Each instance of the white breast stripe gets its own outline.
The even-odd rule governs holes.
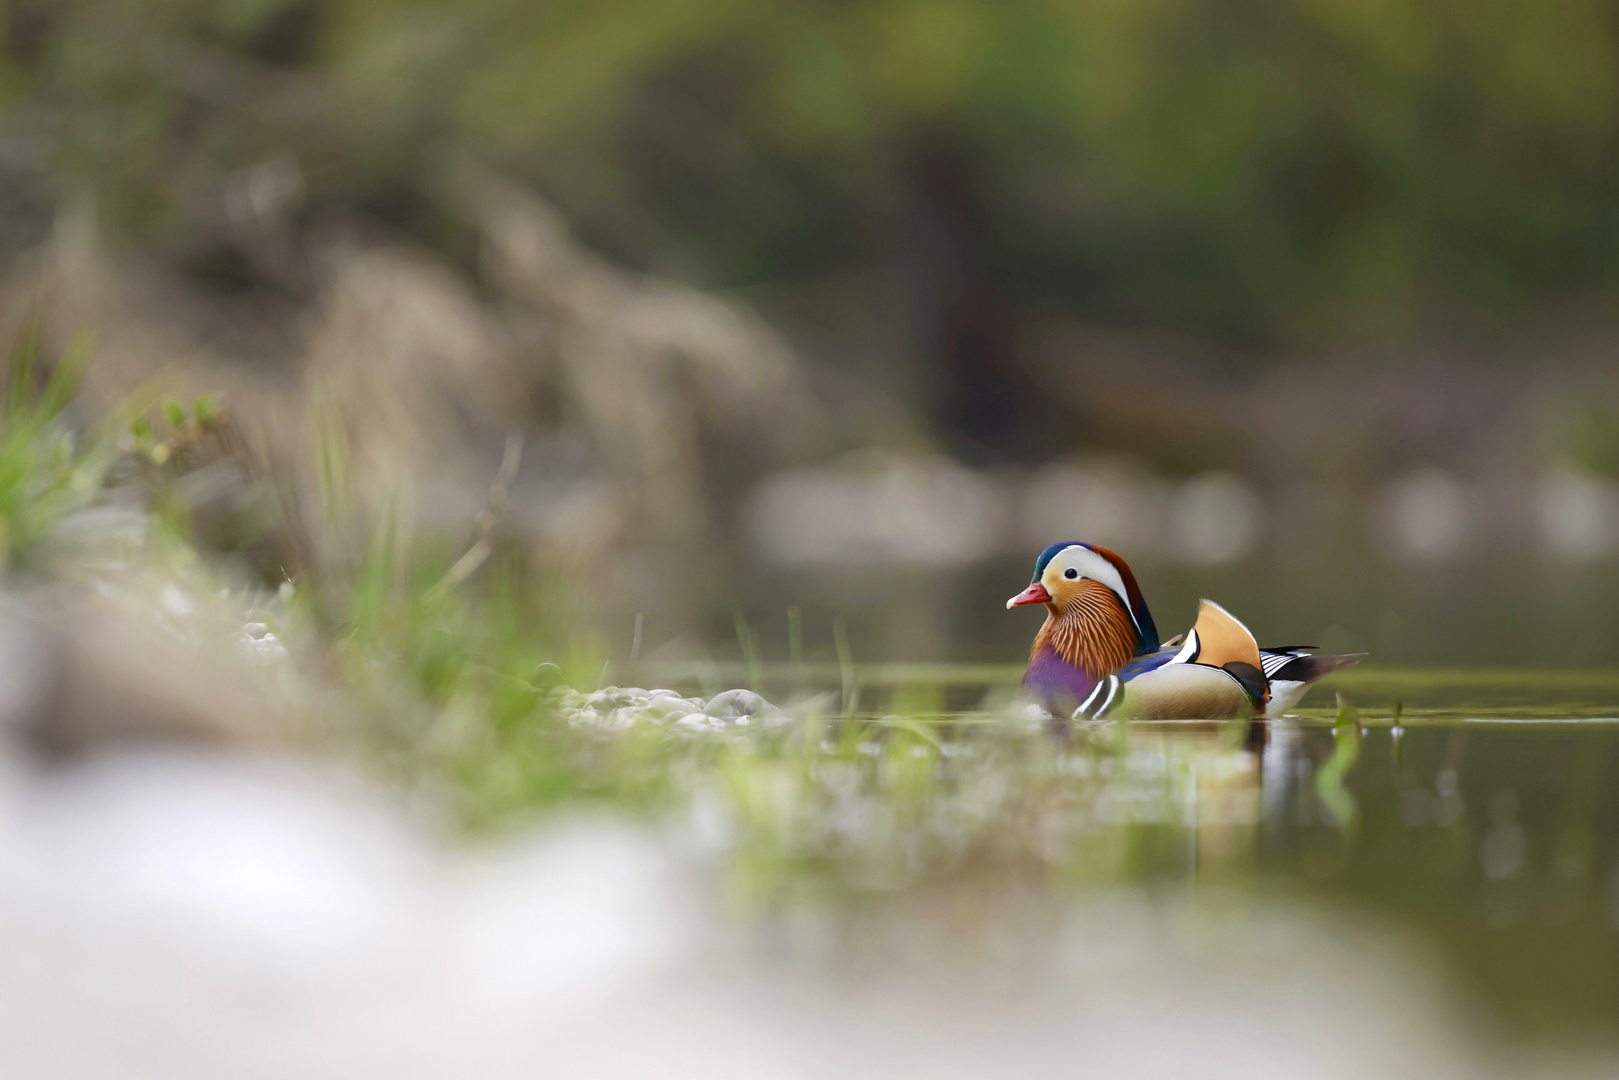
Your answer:
[[[1108,683],[1109,691],[1107,697],[1100,708],[1096,712],[1096,717],[1102,717],[1114,703],[1122,689],[1122,681],[1117,675],[1109,676]]]
[[[1106,681],[1098,683],[1087,697],[1078,707],[1075,711],[1075,716],[1085,715],[1089,715],[1087,711],[1089,707],[1107,685]]]
[[[1102,717],[1113,704],[1122,691],[1122,680],[1116,675],[1111,675],[1097,685],[1086,699],[1073,711],[1072,720],[1095,719]],[[1092,710],[1091,705],[1096,701],[1101,695],[1101,703]]]

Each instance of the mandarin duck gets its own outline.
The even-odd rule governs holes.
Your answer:
[[[1313,655],[1311,646],[1285,646],[1261,649],[1247,627],[1216,603],[1202,599],[1194,627],[1183,635],[1163,644],[1133,573],[1119,554],[1100,546],[1077,542],[1054,543],[1039,554],[1030,586],[1007,602],[1007,608],[1044,603],[1049,614],[1034,641],[1022,686],[1030,695],[1058,715],[1082,719],[1217,719],[1279,716],[1298,701],[1309,686],[1329,674],[1358,663],[1367,654]]]

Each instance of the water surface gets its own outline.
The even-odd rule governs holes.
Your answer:
[[[820,911],[871,956],[922,924],[967,953],[1011,923],[1021,932],[1106,896],[1206,913],[1289,903],[1372,921],[1437,956],[1446,978],[1496,1035],[1533,1044],[1606,1045],[1619,1033],[1619,672],[1365,669],[1312,692],[1293,717],[1264,723],[1109,723],[1059,730],[1006,712],[1007,668],[910,667],[844,669],[823,713],[721,761],[697,786],[727,808],[733,830],[727,874],[733,899],[752,912]],[[832,672],[788,667],[753,672],[776,700],[812,693]]]

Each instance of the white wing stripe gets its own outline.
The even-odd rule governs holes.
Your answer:
[[[1265,674],[1268,678],[1296,657],[1291,654],[1271,653],[1262,653],[1262,667]]]
[[[1169,663],[1178,664],[1193,662],[1200,651],[1200,644],[1195,629],[1187,632],[1185,644]]]

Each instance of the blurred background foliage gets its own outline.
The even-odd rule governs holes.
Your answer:
[[[1610,300],[1616,272],[1615,14],[1603,3],[1254,2],[766,3],[680,2],[424,4],[235,0],[217,3],[20,3],[9,6],[4,80],[12,182],[45,198],[94,194],[104,222],[121,233],[181,243],[216,210],[198,188],[280,152],[297,153],[314,215],[363,207],[453,252],[455,238],[435,233],[433,187],[447,161],[472,154],[546,190],[613,256],[716,288],[808,279],[869,259],[885,220],[917,200],[984,241],[972,254],[1001,291],[1024,303],[1052,302],[1107,322],[1177,329],[1243,345],[1316,344],[1346,331],[1380,338],[1436,325],[1494,330],[1502,319]]]
[[[0,245],[15,271],[12,295],[54,295],[56,339],[84,327],[119,347],[103,292],[85,293],[86,265],[122,282],[131,307],[162,332],[98,394],[92,412],[156,372],[188,367],[181,389],[224,393],[239,416],[334,415],[366,441],[367,416],[392,414],[365,393],[421,377],[418,414],[440,396],[474,462],[441,486],[474,493],[423,512],[469,517],[501,428],[552,433],[534,445],[513,494],[513,533],[551,535],[624,640],[635,610],[677,654],[726,635],[739,606],[763,618],[814,590],[871,651],[916,657],[1015,654],[1022,624],[985,626],[978,616],[1058,527],[1124,547],[1174,612],[1221,588],[1261,626],[1394,659],[1562,662],[1619,658],[1608,597],[1619,550],[1619,12],[1594,1],[1429,3],[1414,0],[155,0],[139,4],[22,0],[5,13],[0,92]],[[906,475],[960,495],[913,535],[934,535],[973,514],[1006,517],[1004,536],[911,560],[921,539],[891,538],[849,560],[769,542],[754,488],[767,476],[812,466],[850,477],[891,476],[851,451],[947,463]],[[385,332],[344,322],[355,278],[333,267],[335,250],[385,255],[418,293],[391,292],[368,311],[380,328],[400,306],[417,312],[410,348],[437,332],[436,353],[406,366],[367,358]],[[1017,509],[1030,471],[1062,463],[1146,511],[1097,536],[1094,499],[1065,517]],[[419,447],[395,473],[423,473],[456,455],[424,425],[387,436]],[[1209,503],[1237,504],[1231,543],[1163,541],[1220,527]],[[326,350],[350,358],[337,376],[314,327],[348,326]],[[875,505],[928,501],[898,481]],[[860,500],[827,503],[825,516],[860,519]]]

